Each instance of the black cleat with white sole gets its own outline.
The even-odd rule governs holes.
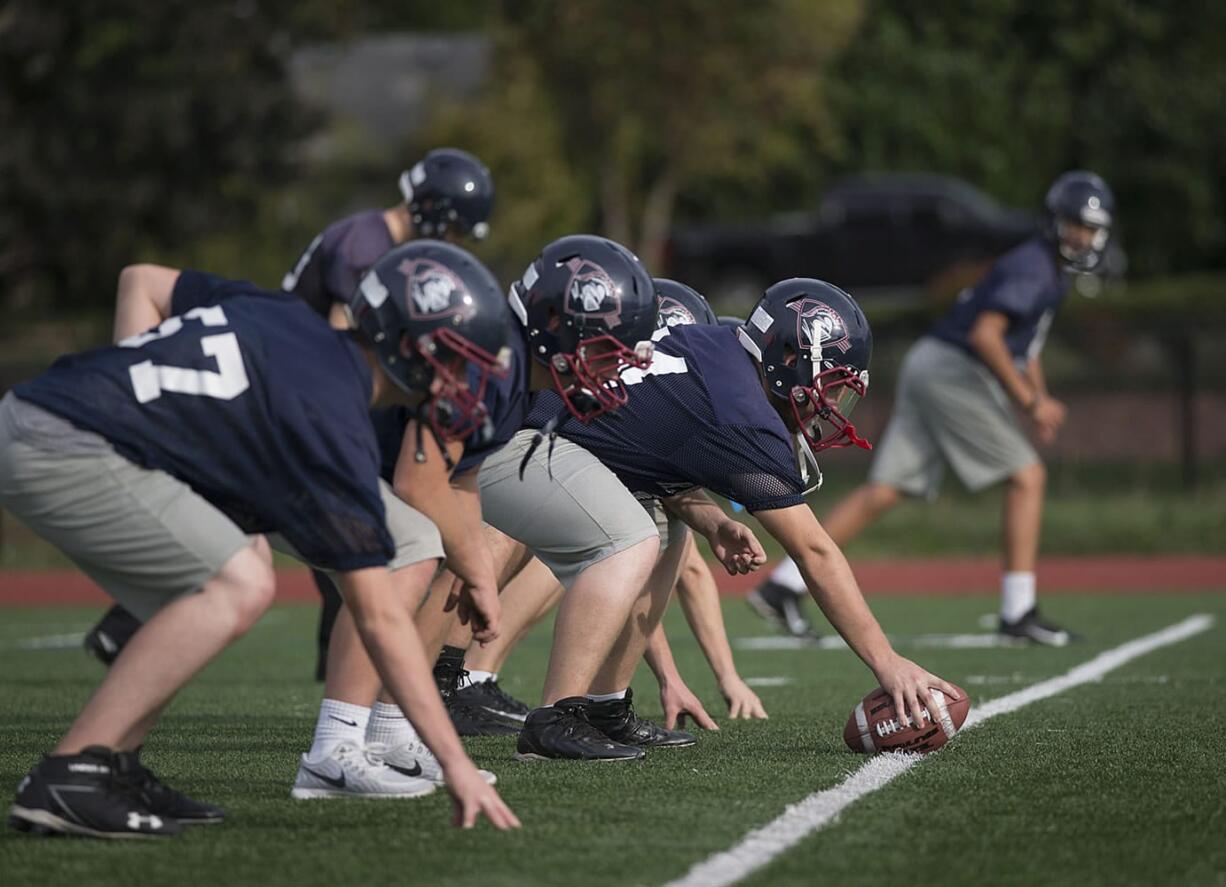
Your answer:
[[[529,706],[512,696],[500,687],[496,680],[487,680],[460,687],[454,693],[455,701],[462,704],[483,709],[495,717],[512,723],[517,727],[522,726],[530,710]]]
[[[817,639],[819,635],[815,632],[810,621],[804,611],[802,597],[781,584],[768,580],[747,595],[746,600],[752,609],[773,625],[797,638]]]
[[[1081,636],[1041,619],[1037,608],[1032,608],[1015,621],[1010,623],[1001,618],[999,631],[1003,636],[1025,639],[1037,644],[1055,647],[1065,646],[1072,642],[1081,640]]]
[[[463,649],[445,646],[433,669],[434,678],[457,733],[462,736],[514,735],[520,731],[522,720],[508,718],[472,699],[473,694],[468,692],[474,685],[468,683],[468,671],[463,668]]]
[[[41,835],[74,835],[113,839],[169,837],[181,833],[182,827],[177,819],[152,811],[128,765],[109,749],[92,745],[76,755],[45,756],[23,779],[9,813],[9,824],[18,830]]]
[[[614,761],[639,760],[645,756],[644,749],[613,740],[591,724],[588,719],[588,709],[593,703],[585,697],[570,697],[557,701],[553,705],[532,710],[528,715],[519,737],[515,759],[521,761],[552,759],[563,759],[593,761]]]
[[[687,731],[667,729],[652,722],[638,717],[632,706],[632,690],[627,689],[625,698],[600,702],[590,701],[587,710],[587,717],[591,725],[613,740],[624,744],[646,748],[673,748],[690,746],[696,744],[697,738]]]
[[[224,821],[226,814],[221,807],[196,800],[166,785],[139,760],[140,749],[134,752],[121,752],[116,754],[117,763],[131,783],[135,785],[147,807],[155,814],[177,820],[181,825],[216,824]]]

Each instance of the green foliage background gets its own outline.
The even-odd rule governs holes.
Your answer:
[[[195,265],[272,284],[315,231],[344,211],[393,203],[395,174],[428,146],[454,142],[489,162],[500,190],[491,241],[480,251],[503,277],[513,276],[552,236],[591,229],[626,240],[654,265],[670,224],[679,220],[751,220],[775,211],[811,207],[832,176],[868,170],[930,170],[963,176],[1008,203],[1034,207],[1054,174],[1076,165],[1096,168],[1116,187],[1134,276],[1219,269],[1226,265],[1226,163],[1218,147],[1226,141],[1226,7],[1203,0],[1179,0],[1159,5],[1113,0],[1059,6],[1008,0],[940,0],[919,6],[898,0],[768,0],[713,9],[701,0],[425,2],[242,0],[219,4],[10,0],[0,14],[0,302],[22,320],[108,305],[119,266],[140,258]],[[404,144],[358,144],[320,160],[308,150],[309,140],[332,124],[319,108],[304,107],[291,89],[286,68],[296,49],[374,34],[436,31],[481,33],[492,42],[491,66],[480,96],[437,106],[432,122]]]

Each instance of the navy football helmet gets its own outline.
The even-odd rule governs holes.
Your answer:
[[[846,292],[826,282],[808,278],[795,278],[776,283],[767,290],[746,321],[737,328],[737,336],[743,347],[760,363],[771,395],[787,401],[799,436],[797,442],[812,455],[823,450],[852,445],[871,450],[871,444],[859,436],[849,418],[859,400],[867,393],[872,345],[871,330],[859,306]]]
[[[628,402],[628,394],[619,374],[629,367],[648,368],[653,354],[651,336],[656,326],[657,302],[651,278],[636,256],[620,244],[602,237],[573,234],[550,243],[511,287],[508,296],[512,310],[526,329],[530,353],[538,363],[547,366],[569,412],[585,423]]]
[[[494,186],[488,170],[476,157],[464,151],[451,148],[441,148],[430,151],[421,161],[400,175],[399,186],[413,222],[415,233],[420,237],[437,238],[452,233],[481,240],[487,236],[489,228],[487,221],[493,206]]]
[[[704,296],[689,286],[667,278],[653,278],[658,304],[658,313],[656,331],[652,338],[657,340],[663,336],[662,331],[674,326],[695,324],[714,325],[718,322],[716,316]]]
[[[1065,265],[1073,271],[1090,272],[1099,268],[1108,244],[1115,213],[1115,201],[1113,193],[1101,177],[1092,172],[1077,170],[1064,173],[1056,179],[1047,192],[1045,205],[1050,217],[1050,234]],[[1094,233],[1090,244],[1082,249],[1066,242],[1061,228],[1070,221],[1092,229]]]
[[[508,369],[510,352],[507,346],[509,312],[496,279],[474,256],[457,246],[434,240],[414,240],[386,252],[362,278],[348,306],[355,326],[371,344],[382,368],[398,387],[412,395],[426,395],[419,416],[441,439],[462,440],[485,424],[484,389],[491,375],[504,376]],[[467,372],[470,366],[479,371],[474,387]]]

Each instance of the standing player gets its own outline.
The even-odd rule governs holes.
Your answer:
[[[807,457],[828,447],[863,444],[847,417],[867,389],[871,334],[857,304],[841,290],[816,280],[798,279],[780,282],[768,290],[743,326],[736,330],[702,325],[676,326],[659,342],[651,369],[626,380],[634,394],[615,418],[584,424],[566,420],[557,430],[595,455],[638,495],[660,497],[671,512],[700,516],[703,503],[718,511],[700,490],[704,487],[743,504],[795,559],[810,592],[851,647],[872,670],[897,707],[918,721],[935,712],[928,689],[953,692],[951,685],[895,653],[861,595],[846,560],[804,503],[805,485],[794,454],[793,441]],[[631,627],[650,636],[649,657],[663,636],[657,623],[671,585],[654,587],[664,597],[641,603]],[[626,687],[633,672],[633,645],[627,644],[601,670]],[[544,393],[534,407],[528,424],[540,424],[553,414],[552,394]],[[532,726],[539,711],[529,715],[519,743],[520,755],[535,755]],[[586,705],[588,720],[598,725],[605,714],[600,701]]]
[[[1042,443],[1052,442],[1065,419],[1066,407],[1047,392],[1040,356],[1052,321],[1068,290],[1068,271],[1093,272],[1100,268],[1113,221],[1114,196],[1103,180],[1092,172],[1072,171],[1059,176],[1046,195],[1049,229],[1002,256],[982,281],[964,292],[952,309],[907,354],[900,369],[894,412],[873,461],[869,481],[838,502],[824,523],[835,542],[845,544],[908,496],[936,496],[945,462],[972,492],[1005,481],[1000,633],[1045,645],[1064,646],[1072,633],[1039,617],[1035,577],[1045,485],[1045,470],[1018,417],[1027,419]],[[785,561],[750,599],[755,608],[795,635],[809,634],[811,628],[798,603],[803,590],[795,565]]]
[[[287,550],[335,572],[360,634],[388,687],[444,765],[460,822],[468,827],[482,811],[501,829],[518,822],[468,760],[438,698],[408,611],[395,605],[387,564],[405,556],[401,572],[426,585],[440,553],[436,533],[426,521],[380,490],[378,448],[366,413],[373,403],[413,403],[445,436],[444,418],[469,399],[459,374],[474,360],[492,372],[501,338],[501,301],[479,291],[454,290],[447,309],[422,314],[405,287],[362,286],[352,304],[356,336],[333,331],[295,298],[196,272],[136,265],[121,274],[116,320],[116,346],[62,358],[45,375],[16,387],[0,404],[0,503],[63,550],[101,586],[145,620],[61,741],[20,783],[9,820],[22,830],[110,837],[151,837],[177,834],[185,823],[220,822],[224,812],[167,788],[139,763],[138,751],[165,706],[199,669],[256,621],[272,601],[274,582],[266,534],[276,533]],[[388,508],[396,508],[397,538],[389,534]],[[493,316],[497,341],[485,338]]]
[[[494,187],[487,168],[471,154],[451,147],[432,150],[399,177],[399,186],[403,201],[388,209],[359,212],[335,222],[314,238],[282,282],[282,290],[296,294],[337,329],[347,328],[344,310],[364,273],[391,248],[415,238],[433,238],[455,242],[469,236],[481,240],[488,234],[488,218],[493,205]],[[139,621],[121,606],[113,607],[85,638],[86,649],[108,665],[139,626]],[[324,680],[329,637],[342,600],[331,580],[321,571],[312,571],[323,602],[318,632],[317,680]]]

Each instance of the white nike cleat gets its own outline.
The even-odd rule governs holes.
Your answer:
[[[436,790],[436,783],[397,767],[389,766],[380,754],[382,748],[370,746],[363,748],[349,742],[341,742],[336,745],[327,756],[315,761],[302,755],[291,795],[294,799],[306,799],[344,797],[365,798],[408,798],[424,796]]]
[[[434,755],[418,737],[390,749],[375,743],[367,743],[367,749],[372,751],[390,767],[407,776],[415,776],[429,781],[435,786],[445,786],[445,780],[441,766]],[[497,781],[497,776],[492,772],[482,769],[477,771],[487,784],[494,785]]]

